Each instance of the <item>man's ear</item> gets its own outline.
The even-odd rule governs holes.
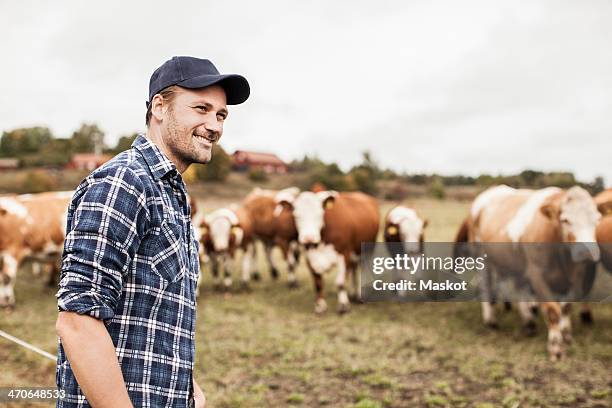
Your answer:
[[[158,121],[162,121],[164,113],[165,113],[165,106],[163,98],[160,94],[155,94],[151,102],[151,113]]]

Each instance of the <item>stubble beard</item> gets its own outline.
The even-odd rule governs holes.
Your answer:
[[[172,108],[169,108],[168,115],[169,120],[166,128],[168,137],[167,138],[166,144],[177,160],[188,166],[193,163],[206,164],[212,159],[212,149],[208,152],[197,150],[193,143],[193,134],[185,128],[179,126],[175,118]]]

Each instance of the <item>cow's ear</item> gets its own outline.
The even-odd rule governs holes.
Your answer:
[[[7,214],[7,210],[4,208],[0,207],[0,216],[3,216]]]
[[[323,202],[323,208],[326,209],[332,209],[335,204],[335,197],[333,196],[329,196],[325,198]]]
[[[604,203],[599,203],[597,206],[599,212],[604,216],[611,214],[612,214],[612,202],[602,202]]]
[[[335,200],[338,195],[338,192],[331,190],[327,191],[322,191],[318,193],[316,193],[319,198],[321,199],[322,205],[324,209],[328,209],[332,208],[335,204]]]
[[[274,217],[279,217],[283,210],[285,209],[289,211],[293,211],[293,204],[287,201],[284,200],[276,204],[275,208],[273,213]]]
[[[557,219],[559,215],[559,206],[551,202],[541,205],[540,209],[541,213],[546,217],[551,220]]]

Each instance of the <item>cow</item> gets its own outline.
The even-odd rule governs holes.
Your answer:
[[[244,253],[242,260],[242,288],[248,288],[250,277],[251,263],[254,257],[254,250],[252,221],[244,208],[238,207],[231,208],[221,208],[205,216],[199,225],[201,237],[201,244],[205,252],[210,259],[215,289],[221,289],[219,269],[224,271],[223,285],[227,291],[232,286],[232,274],[228,264],[230,260],[236,262],[237,250],[242,249]]]
[[[299,257],[299,249],[297,245],[297,230],[292,216],[286,207],[286,203],[291,202],[300,191],[295,187],[291,187],[277,192],[278,191],[256,189],[243,200],[242,206],[249,215],[252,222],[253,237],[263,243],[267,261],[270,266],[272,279],[277,279],[279,275],[277,266],[274,262],[272,255],[272,250],[275,245],[279,247],[288,265],[288,284],[291,289],[297,287],[297,281],[295,275],[295,270]],[[260,274],[256,273],[253,278],[258,278]]]
[[[420,217],[414,209],[404,206],[399,205],[390,209],[385,218],[384,236],[385,242],[389,243],[396,242],[402,242],[406,251],[413,254],[419,254],[423,252],[424,232],[429,220]]]
[[[51,272],[49,284],[53,285],[58,274],[65,232],[68,205],[74,192],[48,192],[37,194],[27,194],[15,196],[5,196],[0,198],[0,306],[15,306],[14,286],[17,272],[25,260],[30,259],[36,262],[51,263],[53,267]]]
[[[596,230],[596,236],[601,252],[601,261],[604,267],[610,272],[612,272],[612,189],[608,189],[596,195],[594,199],[598,209],[602,215],[602,218],[598,224]]]
[[[418,256],[424,253],[424,231],[428,223],[428,221],[417,214],[414,209],[402,205],[398,205],[390,209],[385,217],[385,223],[383,233],[385,243],[390,254],[394,256],[399,252],[404,253],[410,256]],[[407,295],[407,291],[403,290],[397,290],[399,296],[403,297]],[[396,281],[402,280],[401,274],[396,274]]]
[[[548,350],[551,360],[558,360],[563,357],[566,345],[571,341],[570,303],[560,303],[552,301],[555,293],[583,296],[591,288],[587,287],[590,274],[594,273],[593,265],[598,261],[600,252],[595,242],[595,228],[601,216],[596,207],[593,199],[587,191],[577,185],[565,191],[555,186],[539,190],[516,189],[506,186],[497,186],[486,191],[474,200],[469,216],[461,228],[468,231],[459,233],[458,238],[466,238],[470,242],[495,243],[519,243],[523,245],[487,246],[487,272],[483,275],[482,285],[483,295],[482,310],[485,323],[492,326],[496,325],[492,302],[492,277],[503,279],[511,276],[514,284],[525,290],[532,291],[538,299],[543,300],[540,305],[548,326]],[[528,330],[534,329],[533,314],[529,307],[531,302],[519,302],[519,311]],[[560,247],[553,257],[549,247],[528,244],[571,244]]]
[[[363,242],[375,242],[379,227],[379,209],[376,200],[372,197],[360,192],[340,193],[333,191],[312,192],[304,190],[288,206],[295,220],[299,244],[304,247],[308,266],[314,281],[316,294],[315,313],[322,313],[328,308],[323,295],[323,274],[335,265],[337,266],[336,284],[338,291],[338,313],[348,312],[350,303],[346,288],[347,277],[353,280],[353,294],[356,299],[359,293],[356,270]]]

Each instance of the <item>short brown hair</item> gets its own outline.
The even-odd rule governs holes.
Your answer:
[[[178,87],[176,85],[172,85],[160,91],[159,93],[162,97],[167,103],[171,104],[174,98],[176,91]],[[152,104],[152,99],[148,105],[146,114],[145,123],[148,129],[152,114],[151,110]]]

